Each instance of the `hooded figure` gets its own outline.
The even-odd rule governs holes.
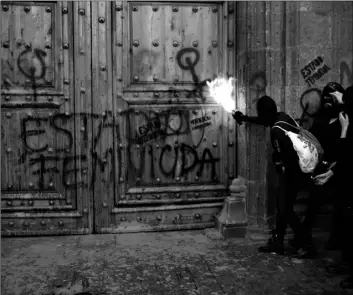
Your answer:
[[[321,96],[322,102],[322,107],[321,111],[324,116],[329,119],[336,118],[337,118],[340,112],[343,111],[344,104],[343,100],[343,96],[345,91],[343,87],[339,84],[335,82],[329,82],[323,89]]]
[[[294,133],[298,133],[297,122],[290,116],[283,112],[278,112],[276,103],[270,96],[262,96],[257,103],[257,109],[258,117],[251,117],[244,115],[240,112],[234,112],[233,116],[239,125],[244,122],[253,123],[266,126],[271,127],[271,140],[274,152],[272,158],[276,165],[276,169],[280,176],[280,186],[277,201],[276,229],[272,231],[272,235],[266,245],[259,247],[258,251],[269,253],[274,252],[280,254],[284,254],[284,237],[288,223],[295,233],[296,251],[305,246],[305,241],[301,233],[301,222],[294,210],[294,205],[297,195],[301,188],[301,184],[308,176],[303,173],[300,168],[298,155],[293,146],[291,139],[279,128],[272,128],[277,123],[284,122],[286,130]]]
[[[353,192],[351,184],[353,180],[352,172],[351,172],[353,165],[353,127],[349,125],[346,139],[345,148],[342,152],[342,162],[340,174],[341,182],[338,192],[338,194],[343,195],[342,202],[342,224],[338,224],[339,227],[353,229]],[[353,231],[351,230],[347,232],[343,230],[341,232],[340,230],[342,245],[341,244],[342,256],[348,263],[350,267],[347,271],[348,277],[343,280],[340,284],[341,288],[349,289],[353,289]],[[345,91],[342,98],[344,105],[343,111],[347,114],[349,119],[353,121],[353,86],[349,86]],[[340,267],[336,268],[329,269],[334,272],[340,272]]]
[[[335,193],[332,200],[334,206],[332,230],[327,247],[330,250],[341,250],[345,258],[351,265],[351,276],[340,284],[344,288],[352,288],[353,257],[352,256],[353,244],[352,240],[353,234],[347,234],[345,227],[353,228],[352,213],[353,199],[353,192],[350,184],[353,179],[350,171],[353,166],[353,129],[350,125],[350,121],[353,117],[353,87],[348,87],[345,91],[339,83],[331,82],[324,87],[322,94],[322,107],[318,116],[314,121],[313,125],[310,131],[315,135],[322,145],[325,151],[324,157],[327,162],[332,163],[331,167],[321,174],[316,176],[314,180],[318,186],[313,186],[310,195],[307,212],[303,224],[303,232],[311,232],[318,209],[324,201],[323,195],[331,186]],[[342,272],[339,268],[331,267],[327,269],[331,272]]]

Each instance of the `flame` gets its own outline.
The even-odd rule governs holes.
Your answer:
[[[209,88],[209,92],[211,97],[214,98],[217,103],[221,104],[224,109],[229,113],[235,110],[234,89],[234,85],[235,79],[233,78],[226,79],[226,78],[217,77],[216,79],[211,82],[207,81],[207,85]]]

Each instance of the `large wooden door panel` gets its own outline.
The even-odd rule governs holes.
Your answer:
[[[124,2],[124,10],[118,13],[117,18],[121,13],[125,14],[122,24],[125,29],[120,32],[121,36],[117,36],[117,46],[122,45],[124,52],[123,64],[122,87],[125,100],[132,103],[149,103],[153,101],[158,104],[167,103],[193,103],[192,93],[200,95],[204,104],[214,102],[207,96],[203,81],[207,79],[212,79],[224,71],[224,52],[227,43],[224,37],[228,32],[223,18],[227,4],[221,2],[212,4],[185,2],[181,3],[145,2]]]
[[[220,75],[232,75],[234,71],[234,54],[233,21],[228,18],[232,5],[225,2],[133,2],[121,1],[65,2],[3,2],[1,13],[2,31],[1,37],[2,95],[2,154],[1,169],[2,235],[80,234],[93,232],[102,233],[202,228],[214,225],[214,217],[221,209],[230,179],[235,176],[235,129],[233,120],[208,94],[206,82]]]
[[[211,80],[221,74],[231,74],[232,69],[228,64],[228,51],[232,50],[234,40],[228,40],[228,4],[224,2],[207,3],[177,2],[127,2],[117,1],[112,14],[114,38],[112,42],[115,80],[113,79],[116,102],[116,113],[119,130],[117,137],[116,193],[114,199],[109,200],[107,221],[96,226],[96,232],[126,232],[199,228],[214,226],[215,216],[221,209],[230,179],[235,175],[234,159],[235,151],[233,121],[209,95],[205,80]]]
[[[130,144],[129,148],[130,162],[127,182],[128,186],[152,186],[175,185],[180,186],[194,184],[217,184],[223,177],[220,158],[223,147],[221,124],[222,117],[216,114],[223,111],[216,105],[209,105],[201,107],[197,105],[184,106],[178,105],[164,107],[159,104],[158,108],[152,106],[136,107],[126,119],[129,129],[127,133],[131,136],[128,140]]]
[[[90,33],[86,31],[89,24],[90,5],[70,2],[3,2],[1,12],[2,31],[1,38],[2,47],[1,52],[2,78],[1,84],[2,98],[1,104],[2,108],[1,128],[2,132],[1,179],[2,235],[27,235],[82,234],[91,232],[90,212],[91,208],[89,190],[91,184],[90,135],[93,127],[91,113],[86,111],[90,106],[90,79],[87,71],[90,67]]]

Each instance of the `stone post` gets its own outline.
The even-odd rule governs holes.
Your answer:
[[[240,177],[233,180],[231,185],[229,187],[230,195],[225,200],[223,208],[217,218],[216,223],[217,228],[224,238],[236,237],[239,238],[245,238],[246,234],[247,223],[246,202],[246,180]]]

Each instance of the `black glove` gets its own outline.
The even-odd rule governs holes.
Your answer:
[[[239,125],[243,125],[242,124],[244,121],[245,116],[244,115],[242,112],[238,111],[232,111],[232,115],[233,117]]]
[[[275,163],[276,171],[277,173],[281,175],[284,174],[285,170],[285,168],[282,163]]]
[[[282,162],[279,157],[281,156],[277,153],[275,152],[273,153],[272,154],[272,160],[275,164],[276,172],[279,174],[283,174],[285,169],[285,168]]]

